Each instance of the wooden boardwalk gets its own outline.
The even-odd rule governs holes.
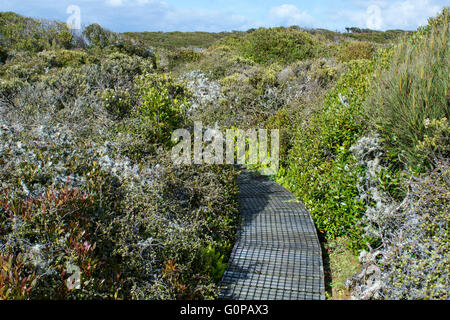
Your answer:
[[[320,244],[312,218],[303,204],[297,201],[291,193],[276,183],[263,176],[257,176],[245,170],[238,178],[238,183],[240,187],[240,209],[243,221],[239,229],[237,241],[233,249],[227,269],[222,279],[222,286],[219,298],[226,300],[324,300],[324,276]]]

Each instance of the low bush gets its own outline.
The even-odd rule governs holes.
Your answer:
[[[136,137],[136,141],[142,140],[153,144],[158,143],[165,144],[169,143],[172,132],[184,124],[186,112],[189,108],[187,96],[188,94],[186,88],[181,84],[174,81],[170,76],[164,75],[149,74],[141,76],[138,80],[137,85],[140,91],[141,103],[137,106],[133,112],[133,116],[139,119],[139,125],[138,129],[140,137]],[[151,138],[147,135],[150,134]]]
[[[173,70],[176,66],[191,62],[195,62],[199,60],[201,56],[200,53],[197,52],[192,49],[186,49],[182,48],[184,49],[175,49],[171,51],[170,52],[167,56],[167,57],[169,61],[169,68]]]
[[[141,33],[125,33],[125,35],[143,42],[150,47],[169,49],[193,47],[198,48],[207,48],[214,44],[215,41],[230,34],[227,32],[216,33],[202,32],[143,32]]]
[[[353,290],[352,294],[355,299],[417,299],[424,300],[449,298],[449,264],[448,253],[450,244],[448,229],[450,221],[448,213],[449,209],[449,167],[447,162],[443,160],[435,163],[435,168],[433,172],[417,176],[411,175],[401,184],[408,193],[399,201],[395,201],[389,193],[382,191],[377,187],[372,185],[370,194],[377,199],[378,203],[367,216],[368,232],[381,239],[380,245],[368,251],[364,251],[359,255],[363,270],[348,279],[347,286]]]
[[[373,43],[364,41],[352,41],[348,42],[346,41],[340,43],[338,54],[339,61],[347,62],[353,60],[362,59],[366,59],[370,60],[376,52],[376,47]]]
[[[311,213],[319,232],[329,239],[346,236],[354,249],[361,248],[364,244],[362,237],[364,233],[363,225],[359,224],[366,205],[358,199],[357,182],[361,173],[350,152],[350,148],[359,136],[363,130],[361,105],[364,100],[364,95],[367,91],[372,75],[374,62],[369,60],[354,60],[348,64],[347,70],[339,79],[335,88],[330,91],[323,101],[317,101],[322,107],[316,109],[304,126],[299,128],[294,138],[287,163],[287,167],[280,170],[278,180],[285,185],[305,203]]]
[[[35,52],[39,52],[43,50],[63,48],[67,49],[71,47],[73,38],[72,34],[65,23],[53,21],[37,20],[24,17],[12,12],[0,12],[0,32],[2,35],[2,41],[3,45],[11,50]]]
[[[125,116],[129,115],[130,112],[136,99],[133,99],[132,94],[127,90],[118,90],[108,89],[102,93],[102,98],[103,106],[114,119],[119,120],[123,119]]]
[[[314,48],[316,44],[312,37],[308,34],[294,28],[284,28],[280,27],[268,29],[261,28],[245,35],[238,44],[238,50],[243,56],[257,63],[264,64],[271,64],[276,62],[285,63],[290,63],[299,60],[305,60],[314,56]]]
[[[218,288],[216,281],[220,278],[233,241],[237,217],[235,174],[232,168],[214,166],[174,167],[163,150],[151,157],[131,159],[125,156],[126,151],[115,124],[125,120],[108,121],[101,119],[101,135],[94,119],[102,114],[98,106],[91,109],[95,115],[77,122],[77,127],[72,127],[70,117],[51,117],[51,123],[42,121],[42,115],[35,120],[40,125],[23,125],[22,118],[11,114],[20,111],[13,108],[7,117],[3,112],[0,121],[0,179],[1,183],[0,214],[1,297],[11,299],[27,298],[38,299],[208,299],[216,297]],[[169,100],[155,100],[173,103],[182,90],[167,78],[147,76],[142,79],[143,83],[150,86],[159,84]],[[66,285],[68,263],[81,269],[81,290],[69,290]],[[156,93],[145,87],[143,101],[147,101],[150,114],[141,115],[153,120],[151,103]],[[86,130],[92,131],[88,139],[80,133]],[[71,107],[77,102],[69,102],[69,112],[75,112]]]
[[[55,67],[59,68],[64,67],[79,67],[85,64],[89,64],[92,58],[86,53],[82,51],[70,50],[61,49],[63,50],[51,51],[44,51],[38,54],[37,57],[42,59],[46,64],[50,68],[55,68]]]

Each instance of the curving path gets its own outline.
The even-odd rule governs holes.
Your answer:
[[[276,183],[263,176],[257,176],[246,170],[239,176],[241,216],[243,220],[238,232],[238,238],[231,254],[230,261],[222,279],[222,286],[219,299],[231,300],[324,300],[324,276],[320,244],[312,218],[303,204],[297,201],[294,195]]]

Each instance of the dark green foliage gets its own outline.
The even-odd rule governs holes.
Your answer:
[[[225,38],[223,41],[224,44],[231,44],[231,46],[237,46],[237,50],[245,57],[262,64],[271,64],[275,62],[290,63],[299,60],[303,60],[314,57],[316,43],[310,35],[304,32],[294,28],[284,28],[280,27],[270,29],[260,28],[244,36],[236,41],[232,38]]]
[[[103,92],[102,96],[102,100],[104,108],[109,112],[114,119],[120,120],[129,114],[133,106],[137,99],[133,99],[132,94],[127,90],[118,90],[108,89]]]
[[[94,54],[102,53],[102,51],[107,53],[116,52],[131,55],[135,55],[144,58],[150,58],[153,64],[153,67],[156,68],[156,57],[153,50],[148,46],[143,44],[142,41],[138,41],[128,36],[112,32],[103,28],[97,24],[91,24],[83,30],[83,35],[87,40],[91,49]]]
[[[184,126],[186,111],[189,106],[187,98],[187,91],[181,84],[174,81],[170,76],[153,74],[144,74],[138,78],[135,86],[136,94],[140,96],[139,102],[135,104],[131,114],[131,118],[120,127],[120,131],[131,136],[131,143],[124,147],[125,154],[134,159],[139,160],[153,152],[156,145],[162,145],[169,146],[172,132],[176,129]],[[115,109],[123,106],[130,106],[128,101],[116,101]],[[116,93],[114,93],[116,100],[117,98]],[[123,99],[128,99],[124,95]]]
[[[347,72],[339,79],[335,88],[329,92],[324,101],[318,101],[323,107],[308,120],[307,126],[298,130],[293,146],[289,153],[288,166],[279,173],[279,181],[283,183],[304,201],[311,213],[319,231],[331,240],[346,235],[354,248],[362,246],[363,225],[358,224],[364,210],[364,204],[358,200],[358,191],[356,186],[359,176],[357,166],[354,162],[349,149],[359,136],[363,128],[361,121],[361,105],[368,87],[370,76],[373,69],[373,62],[366,60],[355,60],[347,66]]]
[[[7,59],[8,55],[7,49],[2,46],[0,46],[0,63],[5,63]]]
[[[112,32],[108,30],[103,29],[100,25],[96,24],[91,24],[83,30],[83,35],[85,36],[88,41],[90,45],[95,46],[102,48],[105,48],[117,40],[117,36]]]

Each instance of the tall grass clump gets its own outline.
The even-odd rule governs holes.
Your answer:
[[[449,109],[448,93],[449,89],[449,64],[450,60],[449,49],[449,12],[446,8],[437,18],[430,20],[430,24],[416,33],[413,37],[403,39],[395,49],[390,68],[384,71],[378,70],[377,80],[373,82],[372,93],[365,103],[365,109],[370,120],[385,137],[392,156],[404,156],[412,168],[422,168],[428,165],[434,156],[448,157],[449,153],[448,143],[449,131],[448,127]]]

